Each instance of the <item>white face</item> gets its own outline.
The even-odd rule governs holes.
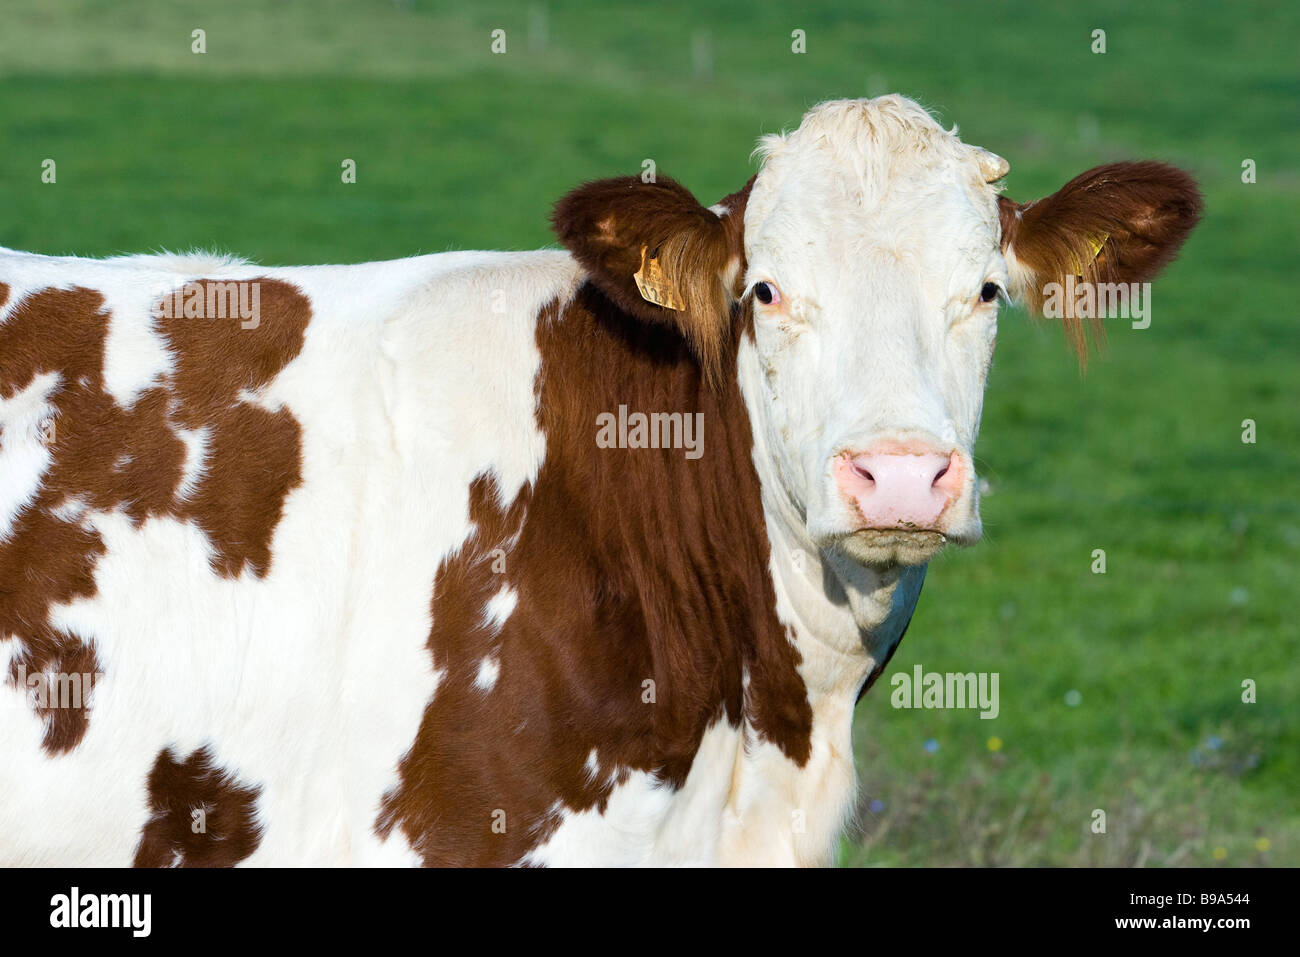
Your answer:
[[[998,302],[1008,279],[1001,251],[996,189],[988,183],[1006,172],[1005,162],[946,133],[916,103],[892,96],[869,101],[838,101],[817,106],[794,133],[763,141],[764,164],[753,186],[745,213],[746,286],[753,298],[754,351],[760,384],[747,386],[753,416],[779,483],[816,546],[839,549],[859,561],[877,565],[927,562],[946,542],[971,543],[981,531],[973,453],[996,332]]]

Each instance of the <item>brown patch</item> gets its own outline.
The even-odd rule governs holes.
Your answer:
[[[469,491],[469,514],[477,532],[438,570],[429,643],[434,667],[445,672],[400,771],[400,786],[386,797],[375,829],[385,837],[397,825],[428,865],[515,864],[553,832],[557,805],[573,811],[605,807],[614,785],[635,770],[653,773],[672,788],[683,786],[706,728],[722,719],[737,727],[744,719],[800,766],[810,757],[812,714],[795,647],[776,615],[766,533],[746,408],[736,383],[734,347],[723,358],[723,373],[711,387],[683,339],[672,328],[627,315],[596,285],[586,285],[565,309],[549,306],[539,320],[538,414],[548,453],[535,485],[517,494],[480,475]],[[596,445],[597,416],[623,405],[634,411],[703,413],[703,456],[690,461],[681,449],[604,450]],[[486,625],[483,607],[505,585],[515,590],[518,604],[498,634]],[[474,686],[481,660],[488,655],[500,663],[499,677],[490,692]],[[600,770],[593,778],[585,766],[594,749]],[[646,681],[654,681],[655,703],[645,703]]]
[[[634,176],[594,181],[572,191],[557,203],[551,219],[556,233],[608,299],[622,311],[641,320],[671,326],[687,339],[711,383],[720,377],[731,328],[730,314],[738,292],[727,283],[730,262],[743,256],[743,207],[750,185],[722,202],[740,206],[731,216],[720,217],[699,203],[682,185],[664,176],[649,184]],[[659,270],[686,306],[680,311],[664,308],[644,300],[633,278],[642,266],[642,250],[657,261]]]
[[[99,533],[81,525],[76,515],[57,516],[55,510],[75,501],[94,511],[120,509],[137,525],[154,515],[194,521],[212,540],[214,570],[231,578],[246,568],[265,576],[270,564],[270,543],[288,492],[300,482],[300,440],[298,423],[285,411],[270,412],[241,399],[241,390],[258,391],[300,351],[311,308],[296,287],[261,278],[261,316],[257,329],[241,329],[237,320],[155,319],[175,361],[175,373],[140,394],[130,408],[122,407],[106,389],[103,375],[108,317],[101,294],[85,288],[40,290],[20,300],[0,325],[0,397],[10,399],[45,372],[61,376],[48,401],[54,410],[49,444],[52,460],[32,501],[17,514],[9,537],[0,544],[0,641],[16,637],[23,645],[11,661],[10,680],[16,682],[23,673],[82,671],[95,663],[93,648],[49,623],[51,607],[95,595],[94,568],[105,548]],[[86,709],[82,707],[41,710],[46,721],[45,750],[57,754],[77,746],[86,731]],[[187,500],[178,496],[187,451],[175,428],[210,428],[206,476]]]
[[[1135,283],[1149,280],[1174,258],[1189,233],[1199,220],[1204,206],[1195,181],[1181,169],[1155,162],[1107,164],[1080,174],[1051,196],[1022,205],[1004,197],[999,198],[1003,250],[1010,249],[1031,278],[1013,293],[1024,297],[1031,311],[1041,315],[1048,283],[1064,283],[1068,275],[1089,283]],[[1064,319],[1067,334],[1082,363],[1087,355],[1082,322],[1069,302]],[[1091,323],[1094,333],[1102,333],[1100,320]]]
[[[148,787],[151,815],[143,830],[133,863],[134,867],[230,867],[252,854],[260,843],[262,832],[256,821],[256,805],[261,788],[241,784],[235,775],[220,769],[207,747],[194,751],[182,762],[177,762],[169,749],[160,752],[148,777]]]
[[[269,571],[271,540],[288,494],[301,482],[301,434],[297,420],[286,410],[270,411],[240,399],[241,392],[259,392],[300,352],[311,314],[309,302],[295,286],[274,280],[256,279],[260,286],[260,319],[256,329],[243,329],[233,320],[176,319],[160,320],[177,361],[172,386],[180,404],[174,418],[183,428],[212,428],[206,463],[209,475],[180,510],[178,517],[193,518],[214,543],[213,565],[223,577],[237,577],[247,565],[259,578]]]

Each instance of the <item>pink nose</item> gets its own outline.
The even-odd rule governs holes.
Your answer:
[[[927,447],[882,446],[851,456],[841,456],[835,464],[836,479],[841,492],[856,503],[867,528],[889,529],[938,530],[936,524],[947,505],[960,495],[963,480],[961,461],[955,453],[943,453]]]

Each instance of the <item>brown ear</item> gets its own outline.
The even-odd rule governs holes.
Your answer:
[[[1065,283],[1067,275],[1089,283],[1137,283],[1147,281],[1174,257],[1203,212],[1201,196],[1194,180],[1182,170],[1158,162],[1112,163],[1082,173],[1051,196],[1022,205],[1003,197],[999,197],[1003,249],[1009,269],[1013,296],[1024,299],[1032,312],[1042,313],[1048,283]],[[1067,333],[1082,359],[1084,352],[1083,328],[1070,302],[1064,316]]]
[[[642,320],[674,325],[686,339],[711,381],[716,378],[731,329],[731,310],[741,291],[736,286],[743,272],[743,215],[750,184],[720,203],[723,216],[701,205],[683,186],[664,176],[649,184],[634,176],[594,181],[572,191],[557,203],[551,220],[558,237],[588,273],[591,281],[620,309]],[[635,279],[638,272],[662,288],[659,305],[645,298]]]

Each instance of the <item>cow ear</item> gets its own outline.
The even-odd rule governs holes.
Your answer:
[[[591,281],[620,309],[645,321],[674,326],[684,336],[711,382],[716,380],[731,332],[732,308],[742,291],[736,287],[743,272],[743,217],[749,185],[712,209],[702,206],[683,186],[664,176],[649,184],[633,176],[590,182],[570,192],[557,203],[551,218],[555,232],[589,275]]]
[[[1195,181],[1181,169],[1154,162],[1108,164],[1084,172],[1049,197],[1023,204],[999,197],[1003,251],[1009,271],[1012,296],[1025,300],[1032,312],[1041,312],[1051,284],[1064,284],[1068,275],[1090,283],[1134,283],[1147,281],[1174,257],[1201,215],[1203,202]],[[1068,333],[1081,358],[1084,354],[1083,330],[1072,302],[1065,302],[1064,317]]]

